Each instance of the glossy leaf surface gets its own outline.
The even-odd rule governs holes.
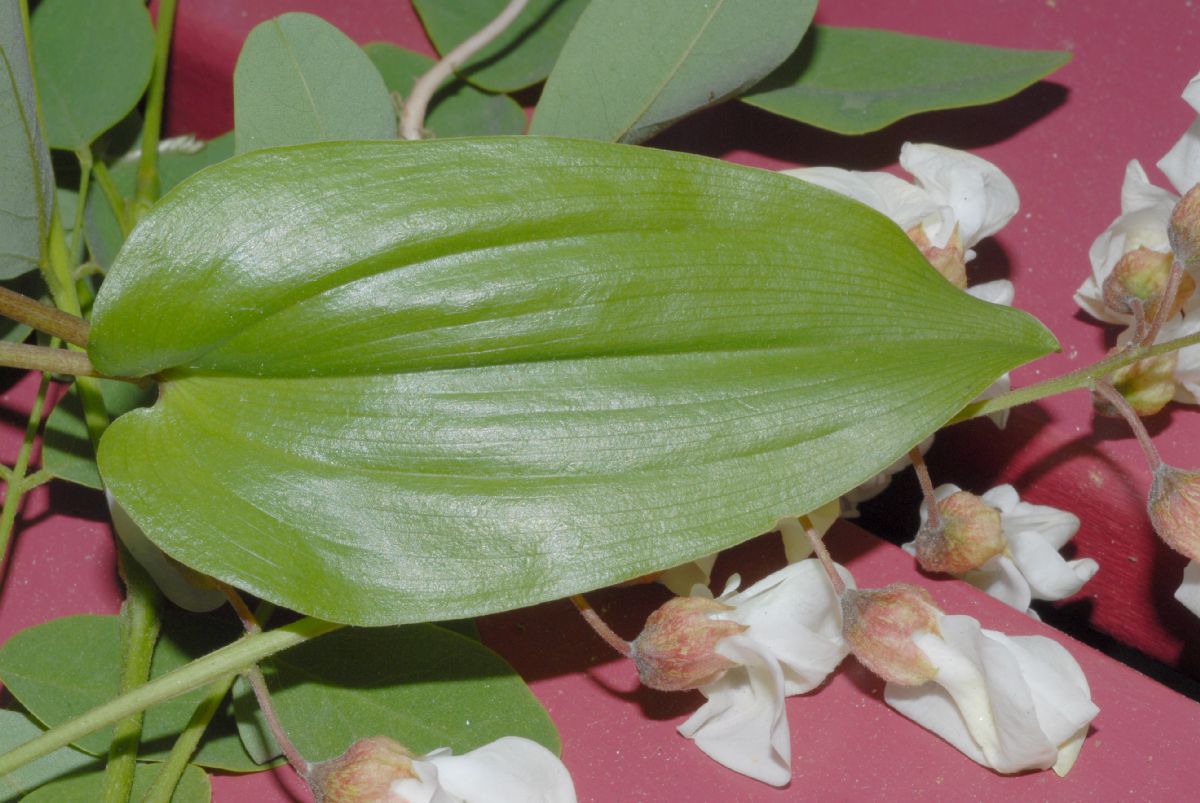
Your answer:
[[[526,605],[664,569],[770,530],[778,516],[812,510],[892,463],[1005,371],[1056,347],[1052,335],[1026,314],[971,299],[940,278],[893,223],[857,203],[786,176],[676,153],[591,142],[523,137],[380,143],[332,143],[246,155],[197,174],[162,200],[129,239],[96,299],[89,354],[101,372],[160,377],[159,401],[114,422],[101,443],[99,465],[108,487],[151,539],[172,557],[264,598],[324,618],[363,625],[456,618]]]
[[[119,689],[120,655],[119,621],[116,616],[66,616],[22,631],[0,646],[0,677],[8,691],[41,721],[51,727],[62,723],[116,697]],[[237,638],[238,628],[215,625],[210,618],[171,613],[155,651],[151,676],[157,677]],[[147,709],[144,721],[140,758],[164,759],[204,694],[203,688]],[[211,723],[193,761],[200,765],[240,772],[262,770],[244,751],[231,717],[219,714]],[[84,737],[74,744],[92,755],[106,755],[111,737],[111,727]]]
[[[0,280],[9,279],[35,269],[39,263],[52,209],[54,181],[47,148],[37,120],[34,85],[18,0],[1,0],[0,5]]]
[[[984,46],[878,30],[814,26],[796,53],[741,100],[768,111],[838,133],[857,134],[878,130],[904,117],[921,112],[990,103],[1015,94],[1064,65],[1071,58],[1068,52],[1019,50]]]
[[[589,0],[529,0],[527,6],[512,24],[491,43],[467,61],[458,73],[475,85],[493,92],[511,92],[543,81],[550,72],[564,43]],[[483,28],[501,12],[509,0],[413,0],[413,5],[438,52],[444,55],[463,41]]]
[[[37,84],[49,145],[54,148],[73,150],[85,147],[125,117],[135,106],[148,85],[154,60],[154,34],[148,11],[143,0],[44,0],[34,9],[31,20],[31,35]]]
[[[444,84],[433,96],[425,120],[424,127],[432,137],[519,134],[525,130],[527,120],[524,110],[509,96],[481,91],[461,79],[455,79]],[[432,59],[389,43],[377,42],[364,45],[363,49],[381,74],[388,89],[404,98],[408,97],[416,80],[436,63]]]
[[[8,774],[0,776],[0,803],[15,803],[23,795],[52,780],[86,768],[101,766],[97,758],[65,746]],[[26,714],[17,710],[0,709],[0,756],[24,743],[43,734],[44,730]]]
[[[335,757],[364,734],[391,736],[419,754],[441,747],[451,747],[459,754],[509,734],[529,738],[558,753],[560,746],[557,733],[545,710],[505,660],[476,641],[437,626],[415,625],[398,628],[349,629],[338,631],[275,656],[264,665],[273,700],[284,727],[302,754],[314,761]],[[235,706],[248,752],[260,759],[279,754],[250,690],[243,683]]]
[[[377,70],[358,46],[334,26],[311,14],[289,13],[257,25],[246,38],[234,72],[234,108],[237,153],[274,146],[346,139],[386,139],[396,137],[396,118],[389,94]]]
[[[610,0],[589,5],[567,42],[539,100],[530,133],[639,143],[678,119],[744,91],[780,65],[796,49],[811,21],[816,0],[678,0],[668,3],[649,3],[642,0]]]
[[[22,803],[95,803],[104,799],[105,775],[103,768],[50,783],[24,798]],[[185,770],[171,798],[171,803],[208,803],[212,798],[212,789],[208,776],[197,766],[189,765]],[[139,801],[150,789],[160,769],[161,764],[138,764],[135,770],[130,800]]]

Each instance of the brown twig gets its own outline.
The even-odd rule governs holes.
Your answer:
[[[632,657],[632,648],[629,642],[623,639],[610,628],[598,615],[587,600],[581,595],[575,595],[570,598],[581,614],[584,619],[601,638],[615,650],[625,657]]]
[[[836,594],[841,597],[846,589],[845,582],[837,571],[836,566],[827,548],[823,543],[823,539],[811,519],[806,515],[801,515],[798,519],[805,532],[812,547],[828,576]]]
[[[81,347],[87,347],[90,325],[86,320],[62,311],[4,287],[0,287],[0,315],[30,326],[35,329]]]

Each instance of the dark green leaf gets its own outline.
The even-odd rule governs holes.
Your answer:
[[[43,467],[57,478],[95,489],[103,487],[96,464],[93,449],[76,390],[74,386],[57,404],[47,421],[43,445]],[[138,407],[149,405],[156,398],[153,385],[143,388],[124,382],[101,380],[101,388],[109,415],[114,418]]]
[[[442,86],[432,99],[426,118],[424,127],[435,137],[517,134],[522,133],[526,126],[526,117],[522,108],[510,96],[482,92],[461,80],[455,80]],[[382,76],[388,89],[399,94],[403,98],[407,98],[417,78],[433,66],[434,61],[423,55],[386,43],[369,43],[363,48]]]
[[[24,798],[22,803],[93,803],[104,799],[104,789],[105,777],[103,769],[93,771],[50,783]],[[211,782],[203,770],[190,764],[185,770],[171,799],[172,803],[208,803],[212,798]],[[139,801],[148,792],[160,769],[159,764],[139,764],[135,771],[130,800]]]
[[[1064,65],[1071,58],[1068,52],[1019,50],[983,46],[877,30],[815,26],[796,53],[741,100],[771,112],[838,133],[860,134],[878,130],[904,117],[921,112],[990,103],[1011,96]]]
[[[52,209],[54,180],[47,149],[38,125],[34,86],[18,0],[0,0],[0,280],[12,278],[35,269],[39,263]]]
[[[550,72],[563,45],[580,15],[588,4],[588,0],[531,0],[515,21],[495,40],[467,61],[458,73],[474,84],[493,92],[510,92],[541,82]],[[441,54],[445,54],[496,18],[509,0],[414,0],[413,4],[421,18],[430,39]]]
[[[449,745],[459,754],[509,734],[529,738],[558,753],[560,746],[556,730],[544,709],[504,659],[475,641],[435,626],[415,625],[399,628],[348,629],[336,632],[276,656],[265,666],[273,702],[289,736],[303,755],[317,761],[338,756],[355,740],[372,735],[388,735],[420,754]],[[247,687],[241,686],[242,700],[235,704],[243,734],[250,736],[249,752],[272,757],[279,752]]]
[[[70,150],[83,148],[120,121],[133,109],[148,85],[154,60],[154,34],[148,12],[142,0],[42,0],[33,11],[31,22],[31,35],[37,85],[50,146]]]
[[[100,764],[96,758],[66,746],[44,757],[0,777],[0,803],[16,803],[20,796],[54,779],[87,767],[95,767]],[[0,754],[4,754],[24,743],[42,734],[44,730],[26,714],[17,711],[0,709]]]
[[[128,241],[96,299],[89,355],[104,373],[162,378],[158,403],[116,420],[101,442],[99,464],[108,487],[156,544],[187,565],[292,609],[355,625],[456,618],[526,605],[664,569],[768,531],[780,516],[814,509],[884,468],[949,418],[1002,373],[1057,346],[1051,334],[1024,313],[975,300],[939,277],[895,224],[858,203],[786,176],[677,153],[575,140],[492,138],[385,143],[327,143],[241,156],[198,174],[163,199]]]
[[[346,139],[386,139],[396,137],[396,118],[390,97],[379,73],[359,47],[334,26],[311,14],[289,13],[257,25],[247,37],[234,71],[234,100],[236,147],[238,153],[274,146]]]
[[[813,16],[816,0],[679,0],[669,3],[650,3],[643,0],[610,0],[591,4],[577,23],[546,85],[531,124],[530,133],[639,143],[682,117],[744,91],[770,73],[796,49]]]
[[[74,616],[61,618],[21,631],[0,647],[0,678],[9,692],[46,726],[56,726],[118,696],[120,663],[119,621],[116,616]],[[169,616],[155,651],[152,674],[155,678],[235,639],[239,631],[231,620],[229,626],[218,625],[210,618],[174,612]],[[206,690],[200,689],[150,708],[145,714],[140,759],[161,759],[166,757],[179,731],[186,725]],[[232,718],[223,714],[213,720],[193,761],[200,765],[240,772],[263,769],[252,761],[242,747]],[[93,755],[106,755],[111,737],[111,727],[81,738],[75,745]]]
[[[159,154],[158,164],[161,192],[165,193],[185,178],[203,168],[219,162],[233,155],[234,147],[233,131],[200,145],[193,153],[175,148]],[[85,218],[88,243],[92,258],[101,265],[110,265],[123,241],[120,229],[107,198],[94,182],[90,187]],[[123,160],[111,168],[109,172],[118,190],[126,197],[133,197],[138,166],[136,160]]]

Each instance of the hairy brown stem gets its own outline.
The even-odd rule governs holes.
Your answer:
[[[96,371],[85,353],[55,348],[51,348],[19,343],[0,342],[0,366],[41,371],[52,374],[64,374],[87,377],[99,377],[103,375]]]
[[[919,448],[913,447],[908,456],[913,465],[928,511],[928,525],[935,530],[941,526],[939,505],[935,496],[933,486],[927,465]]]
[[[814,551],[828,576],[836,594],[841,597],[846,589],[845,583],[836,569],[835,563],[823,542],[823,538],[808,515],[803,515],[798,518]]]
[[[589,603],[582,595],[575,595],[570,598],[581,614],[584,619],[601,638],[615,650],[625,657],[632,657],[632,648],[630,643],[619,636],[602,620]]]
[[[1118,411],[1126,421],[1136,437],[1149,463],[1152,472],[1158,469],[1163,462],[1159,453],[1140,418],[1122,394],[1118,391],[1107,381],[1098,381],[1095,386],[1095,390]]]
[[[4,287],[0,287],[0,315],[30,326],[34,329],[82,347],[87,347],[90,324],[82,318],[67,313]]]

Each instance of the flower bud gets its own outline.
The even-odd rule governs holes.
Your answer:
[[[694,689],[714,681],[735,663],[716,652],[715,648],[720,639],[746,631],[746,626],[730,620],[712,619],[712,615],[733,610],[732,608],[705,597],[676,597],[666,603],[649,616],[642,632],[632,643],[632,653],[642,684],[661,691],[680,691]]]
[[[923,226],[919,224],[906,232],[910,239],[918,248],[929,263],[945,278],[959,289],[965,289],[967,285],[965,262],[965,248],[961,238],[957,224],[945,246],[937,247],[932,244]]]
[[[1200,560],[1200,472],[1185,471],[1161,463],[1155,470],[1149,494],[1148,512],[1152,523],[1159,536],[1173,549],[1193,561]]]
[[[940,635],[939,621],[942,614],[927,591],[911,584],[896,583],[881,589],[847,589],[842,596],[843,636],[856,658],[871,671],[888,682],[911,686],[920,685],[934,678],[938,671],[915,643],[912,637],[923,631]]]
[[[918,562],[925,571],[959,574],[978,568],[995,556],[1003,553],[1008,545],[1002,530],[1000,512],[976,495],[966,491],[959,491],[938,502],[941,526],[935,527],[925,524],[916,535],[914,546]]]
[[[1139,416],[1148,416],[1157,413],[1174,398],[1177,386],[1174,374],[1178,363],[1178,352],[1171,352],[1145,359],[1117,370],[1109,378],[1110,383],[1120,393]],[[1109,417],[1120,417],[1121,413],[1103,395],[1092,393],[1093,408],[1098,414]]]
[[[1141,302],[1146,320],[1153,320],[1166,290],[1173,260],[1172,254],[1154,251],[1144,247],[1140,247],[1123,255],[1105,280],[1102,287],[1105,306],[1119,314],[1133,314],[1133,301]],[[1196,290],[1196,282],[1186,273],[1182,276],[1175,298],[1171,301],[1170,316],[1177,315],[1185,302]]]
[[[1184,266],[1189,268],[1200,266],[1200,183],[1190,189],[1176,205],[1173,210],[1168,225],[1168,238],[1175,256]]]
[[[392,783],[407,779],[419,779],[413,767],[413,754],[398,742],[387,737],[379,736],[362,739],[354,743],[339,757],[314,764],[307,779],[317,803],[406,803],[407,798],[391,791]]]

